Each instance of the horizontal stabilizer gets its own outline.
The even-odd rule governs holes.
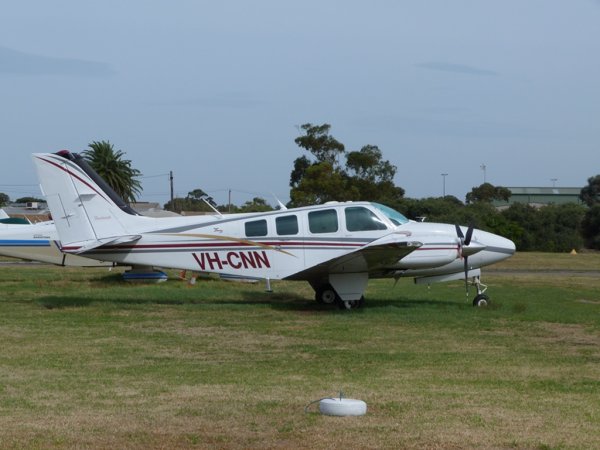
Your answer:
[[[141,238],[141,235],[133,235],[129,236],[121,236],[117,237],[83,241],[83,242],[72,243],[67,246],[63,246],[60,250],[66,253],[81,254],[97,248],[101,247],[105,245],[115,245],[137,241]]]

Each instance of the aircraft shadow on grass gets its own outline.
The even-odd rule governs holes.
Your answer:
[[[48,309],[57,309],[87,307],[93,304],[132,305],[204,305],[243,306],[262,305],[277,310],[305,312],[329,312],[337,310],[336,306],[319,304],[308,298],[292,293],[270,293],[251,291],[242,292],[242,299],[178,299],[143,297],[132,298],[124,297],[111,298],[101,297],[84,297],[46,296],[37,300],[38,304]],[[363,310],[375,310],[383,308],[421,308],[425,307],[448,308],[466,308],[471,305],[458,301],[450,301],[436,298],[423,300],[418,300],[402,297],[396,299],[379,300],[373,299]]]

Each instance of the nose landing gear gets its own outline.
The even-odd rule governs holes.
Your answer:
[[[485,307],[489,305],[490,301],[489,296],[486,295],[485,292],[488,286],[482,283],[481,284],[480,275],[472,278],[471,284],[477,287],[477,294],[473,301],[473,307]],[[468,291],[467,294],[468,296]]]

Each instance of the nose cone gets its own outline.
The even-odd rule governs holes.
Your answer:
[[[507,259],[515,253],[516,248],[514,242],[501,236],[491,233],[479,230],[475,230],[473,236],[473,240],[485,246],[485,249],[477,254],[482,258],[481,265],[488,265]]]

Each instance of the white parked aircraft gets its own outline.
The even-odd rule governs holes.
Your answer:
[[[112,266],[113,263],[94,260],[73,254],[61,253],[58,233],[52,221],[45,221],[32,224],[14,224],[0,223],[0,255],[29,260],[65,266],[94,267]]]
[[[484,231],[445,224],[411,222],[398,212],[383,205],[367,202],[344,202],[258,213],[165,218],[140,217],[96,174],[80,155],[62,151],[54,154],[44,153],[33,155],[42,189],[52,213],[64,252],[122,264],[165,267],[215,273],[227,276],[272,280],[276,279],[308,281],[315,291],[317,302],[335,303],[347,308],[360,306],[369,278],[384,278],[415,277],[417,281],[427,283],[459,279],[472,279],[478,290],[474,305],[487,302],[480,280],[480,268],[507,258],[515,252],[513,241]]]

